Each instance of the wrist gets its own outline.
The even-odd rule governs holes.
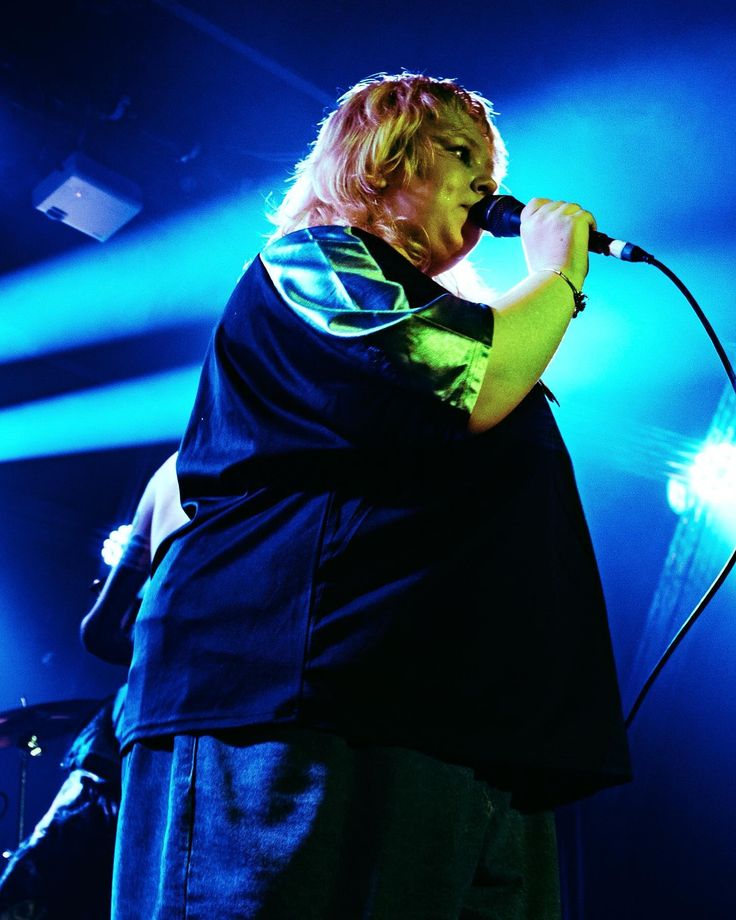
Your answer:
[[[587,296],[575,284],[566,273],[559,269],[553,268],[537,269],[538,272],[547,272],[552,273],[560,277],[569,288],[573,298],[573,309],[572,318],[576,318],[578,314],[584,310],[587,303]]]

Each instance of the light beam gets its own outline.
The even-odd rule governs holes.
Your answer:
[[[195,366],[122,382],[90,390],[79,391],[0,410],[0,461],[73,453],[179,440],[186,426],[194,399],[201,367]]]

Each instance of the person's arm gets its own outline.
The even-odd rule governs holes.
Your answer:
[[[175,452],[161,465],[150,480],[149,487],[154,492],[149,529],[150,551],[150,560],[151,564],[161,543],[175,531],[189,523],[190,519],[182,508],[176,469],[178,453]]]
[[[595,224],[593,217],[575,204],[533,199],[522,212],[522,237],[529,275],[493,303],[495,317],[493,342],[482,384],[469,421],[469,430],[475,433],[490,429],[512,411],[537,382],[555,353],[567,329],[574,310],[573,294],[568,283],[553,270],[561,270],[577,290],[581,289],[588,268],[587,251],[589,231]]]
[[[80,628],[81,641],[86,650],[105,661],[118,664],[129,664],[132,652],[131,630],[139,607],[138,596],[150,573],[153,556],[163,540],[175,530],[190,520],[181,508],[176,469],[177,453],[174,453],[158,468],[149,481],[137,506],[129,539],[119,562],[110,572],[93,607],[83,619]]]
[[[260,261],[283,302],[309,326],[328,339],[344,342],[344,348],[376,381],[392,375],[398,390],[393,408],[406,413],[399,430],[391,430],[390,439],[411,440],[417,406],[403,402],[408,393],[430,395],[451,412],[434,412],[437,436],[464,434],[470,412],[477,399],[493,338],[493,311],[487,304],[470,302],[448,291],[381,238],[357,228],[317,227],[298,231],[269,245],[260,255]],[[363,422],[363,396],[355,389],[355,412],[342,414]],[[371,440],[379,433],[362,424],[349,436]],[[427,434],[434,423],[427,418],[417,425]],[[237,324],[232,323],[232,336],[239,335]],[[351,348],[351,342],[362,342],[362,348]]]
[[[149,483],[140,500],[134,517],[132,529],[120,560],[110,572],[93,606],[83,619],[80,626],[80,636],[83,647],[90,653],[107,662],[117,664],[129,664],[132,651],[130,628],[137,612],[138,595],[150,572],[150,533],[154,502],[154,490]]]

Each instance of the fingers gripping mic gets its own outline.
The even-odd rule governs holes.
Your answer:
[[[469,217],[472,223],[496,237],[510,237],[520,235],[521,219],[520,215],[525,205],[510,195],[495,195],[486,197],[470,208]],[[634,262],[650,262],[653,257],[638,246],[629,242],[613,239],[601,232],[590,230],[588,250],[591,252],[613,256],[623,261]]]

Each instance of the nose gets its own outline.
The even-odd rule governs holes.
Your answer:
[[[470,185],[474,192],[478,195],[495,195],[498,187],[498,183],[494,182],[493,178],[489,172],[484,170],[476,174]]]
[[[484,196],[495,194],[498,187],[489,170],[485,169],[481,169],[476,174],[471,184],[472,190],[477,194]]]

